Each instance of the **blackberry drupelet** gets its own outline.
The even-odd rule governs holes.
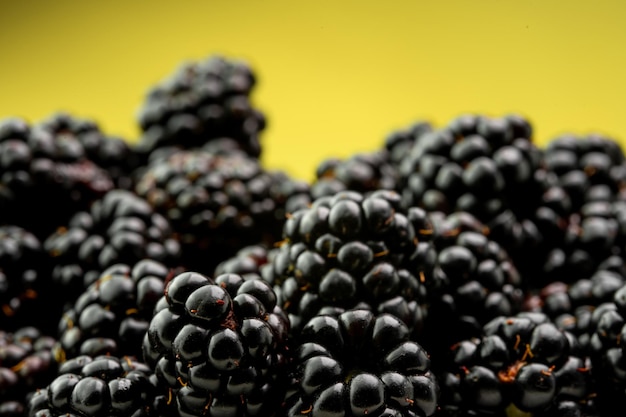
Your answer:
[[[430,370],[430,360],[427,352],[416,342],[410,340],[410,331],[397,317],[384,313],[378,315],[368,310],[355,309],[346,311],[337,316],[321,315],[314,317],[303,327],[300,344],[294,355],[292,382],[285,404],[286,416],[293,417],[306,415],[312,417],[341,416],[401,417],[433,416],[437,410],[439,397],[438,381]]]
[[[112,189],[115,185],[109,173],[90,159],[80,138],[82,134],[79,126],[68,126],[45,121],[32,125],[20,118],[8,118],[0,121],[0,173],[0,216],[4,224],[12,224],[27,228],[39,238],[43,239],[56,228],[65,224],[75,212],[88,208],[91,203]]]
[[[0,330],[0,417],[13,417],[25,415],[26,408],[25,399],[28,393],[48,384],[54,377],[56,373],[56,364],[52,355],[52,348],[55,342],[53,338],[45,335],[37,328],[28,326],[18,329],[11,334]]]
[[[542,313],[521,313],[510,317],[501,316],[486,324],[481,337],[461,341],[449,348],[449,358],[445,363],[447,369],[438,375],[441,385],[441,416],[460,416],[471,415],[498,416],[523,414],[542,416],[562,415],[558,410],[570,408],[573,413],[564,415],[593,415],[595,404],[596,388],[591,379],[591,364],[589,359],[579,347],[574,336],[568,332],[561,330]]]
[[[0,227],[0,330],[7,331],[13,331],[26,326],[34,326],[41,329],[46,329],[54,323],[49,314],[40,313],[49,309],[54,303],[49,294],[51,283],[49,277],[49,267],[46,255],[38,238],[27,230],[15,225],[5,225]]]
[[[140,179],[136,188],[138,194],[146,199],[156,210],[167,218],[179,235],[183,250],[183,263],[187,269],[209,274],[218,263],[233,255],[243,246],[260,243],[270,245],[279,240],[286,212],[309,203],[308,184],[294,180],[280,171],[268,171],[262,168],[259,161],[241,153],[226,155],[196,150],[178,152],[153,161]]]
[[[399,206],[400,195],[393,191],[381,190],[367,195],[352,191],[346,191],[316,199],[310,207],[297,210],[290,215],[283,228],[284,240],[278,252],[272,255],[272,268],[264,271],[264,278],[273,284],[278,292],[279,303],[290,316],[293,335],[296,339],[301,326],[314,316],[322,313],[337,314],[347,309],[359,307],[368,308],[377,313],[387,312],[397,315],[414,331],[419,332],[423,319],[422,303],[425,287],[415,266],[410,264],[419,244],[417,237],[426,239],[433,230],[423,230],[419,218],[413,218],[411,213],[404,213]],[[415,262],[419,264],[422,259],[416,258]]]
[[[143,417],[164,415],[156,394],[154,374],[148,366],[135,358],[127,356],[118,357],[109,355],[92,357],[85,355],[68,361],[60,366],[55,379],[29,396],[26,416],[31,417],[41,417],[45,416],[56,417],[69,416],[110,417]]]
[[[104,269],[119,263],[132,265],[143,259],[151,259],[162,263],[169,267],[179,267],[180,245],[176,238],[168,221],[162,216],[154,211],[147,201],[127,190],[116,189],[108,192],[105,196],[93,203],[89,211],[76,213],[65,227],[60,228],[45,240],[44,248],[50,255],[55,265],[52,271],[52,279],[55,284],[62,288],[65,301],[71,303],[92,283],[97,280]]]
[[[266,124],[265,115],[251,105],[250,95],[256,82],[256,77],[251,67],[244,61],[214,55],[202,60],[189,62],[182,65],[170,76],[157,84],[149,91],[139,112],[138,121],[143,133],[135,149],[146,158],[155,150],[164,147],[177,147],[183,149],[198,148],[211,141],[224,137],[233,138],[238,144],[239,148],[252,157],[258,157],[261,152],[259,136]]]
[[[172,277],[175,271],[156,261],[145,259],[133,265],[116,264],[103,271],[98,279],[90,285],[77,299],[71,308],[64,312],[58,324],[58,341],[54,350],[55,358],[61,363],[81,355],[95,356],[107,354],[139,357],[142,353],[141,345],[157,303],[163,294],[166,280]]]
[[[212,279],[195,272],[185,272],[174,277],[167,285],[163,302],[158,305],[143,344],[145,361],[156,370],[160,395],[168,399],[165,404],[176,409],[180,417],[204,415],[241,417],[252,416],[275,416],[285,391],[288,354],[287,347],[288,319],[276,304],[276,297],[270,285],[259,279],[247,279],[235,274],[223,274]]]

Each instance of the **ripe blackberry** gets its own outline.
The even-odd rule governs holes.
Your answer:
[[[38,238],[27,230],[17,226],[0,226],[0,314],[1,330],[8,331],[14,331],[25,326],[33,326],[44,329],[53,323],[48,316],[41,314],[41,310],[49,307],[46,296],[50,289],[49,270],[45,253]]]
[[[98,279],[89,286],[77,299],[71,308],[64,312],[58,326],[58,341],[54,351],[56,359],[61,363],[81,355],[95,356],[107,354],[113,354],[117,356],[142,356],[141,345],[157,302],[162,296],[166,282],[175,272],[161,263],[145,258],[133,265],[116,264],[103,271]]]
[[[252,157],[259,157],[261,150],[258,136],[266,124],[265,116],[251,105],[250,94],[256,82],[256,77],[251,67],[246,62],[215,55],[202,60],[185,63],[167,78],[155,85],[148,93],[138,115],[138,121],[143,133],[136,147],[137,151],[147,157],[150,153],[159,148],[172,146],[184,149],[198,148],[210,141],[223,137],[233,138],[242,150]]]
[[[167,220],[162,216],[154,211],[147,201],[127,190],[116,189],[109,192],[102,198],[93,203],[89,211],[76,213],[65,227],[60,228],[45,240],[44,248],[51,256],[55,264],[51,274],[53,282],[64,289],[65,300],[72,302],[92,283],[97,280],[103,270],[118,263],[132,265],[143,259],[151,259],[163,263],[169,267],[177,267],[180,254],[180,247]]]
[[[144,358],[156,371],[162,394],[169,398],[168,405],[176,407],[180,416],[216,415],[233,416],[274,416],[283,397],[285,386],[287,332],[289,325],[287,318],[276,304],[276,296],[268,283],[258,279],[245,280],[242,276],[234,274],[218,275],[214,280],[195,272],[185,272],[174,277],[168,284],[165,291],[165,303],[159,304],[143,342]]]
[[[226,274],[236,274],[248,279],[263,279],[264,275],[264,270],[271,267],[271,260],[273,255],[277,253],[278,249],[269,249],[264,245],[251,245],[241,249],[232,257],[218,264],[213,274],[215,276]]]
[[[430,360],[427,352],[417,343],[410,339],[410,330],[396,317],[385,313],[377,315],[368,310],[346,310],[338,316],[319,315],[313,318],[303,327],[300,346],[294,354],[293,380],[285,405],[287,417],[309,415],[313,417],[328,416],[433,416],[437,409],[439,393],[438,381],[430,370]]]
[[[183,264],[190,270],[210,273],[219,262],[231,256],[241,247],[261,242],[270,245],[279,239],[286,212],[309,202],[307,183],[293,180],[284,173],[264,170],[257,160],[239,153],[228,155],[210,153],[200,150],[181,151],[153,161],[138,182],[136,189],[138,194],[146,199],[156,210],[167,218],[179,235],[183,250]]]
[[[41,331],[31,326],[18,329],[14,332],[10,333],[0,330],[0,416],[9,417],[25,415],[25,405],[24,400],[28,393],[41,386],[47,385],[54,377],[56,370],[56,364],[53,358],[51,351],[55,341],[52,337],[44,335]]]
[[[382,150],[377,152],[355,154],[346,159],[330,158],[319,164],[316,170],[316,178],[310,188],[313,199],[325,196],[331,196],[337,192],[349,190],[365,193],[383,189],[393,190],[397,187],[398,175],[397,169],[388,162],[388,154]]]
[[[26,227],[42,240],[56,228],[66,223],[74,212],[86,209],[95,200],[113,188],[114,183],[109,173],[90,159],[83,144],[80,139],[83,134],[81,126],[57,124],[46,121],[31,125],[21,118],[10,118],[0,121],[0,169],[2,173],[0,180],[0,215],[3,223]],[[45,215],[42,215],[42,207],[45,207]]]
[[[411,258],[416,252],[420,230],[416,232],[413,221],[420,222],[401,210],[399,204],[400,196],[392,190],[380,190],[367,195],[352,191],[340,192],[331,197],[323,197],[315,200],[311,206],[293,212],[285,223],[283,230],[284,241],[278,252],[273,256],[271,269],[266,270],[263,276],[277,288],[280,306],[289,314],[293,333],[296,338],[302,325],[316,315],[324,313],[337,313],[356,307],[368,308],[377,313],[387,312],[398,315],[412,330],[419,331],[423,318],[421,302],[425,288],[415,268],[409,269]]]
[[[427,290],[427,314],[421,340],[423,345],[435,358],[455,343],[464,339],[480,336],[484,324],[497,317],[514,315],[522,310],[524,298],[522,278],[514,263],[505,250],[488,235],[489,229],[468,213],[459,212],[448,215],[432,212],[429,216],[434,228],[430,241],[420,243],[413,259],[413,270],[422,277]],[[441,328],[455,331],[441,331]]]
[[[387,153],[389,162],[395,167],[399,167],[403,159],[409,154],[417,139],[424,134],[431,132],[435,129],[430,122],[424,121],[418,121],[405,128],[396,130],[387,135],[384,141],[384,147]]]
[[[546,150],[545,159],[547,168],[557,179],[557,186],[566,192],[558,196],[562,203],[553,204],[563,220],[563,240],[549,249],[542,270],[544,283],[557,280],[569,283],[590,277],[606,260],[616,256],[623,257],[626,240],[626,199],[622,191],[626,186],[626,163],[623,153],[616,142],[608,138],[593,135],[584,137],[563,136],[550,142]]]
[[[521,412],[541,416],[561,415],[557,411],[569,407],[575,414],[564,415],[580,415],[588,409],[593,409],[597,392],[590,378],[591,364],[585,354],[579,348],[573,335],[561,330],[542,313],[521,313],[511,317],[501,316],[486,324],[481,337],[462,341],[452,346],[449,351],[449,358],[446,362],[447,369],[439,375],[442,393],[440,402],[443,416],[459,416],[470,411],[478,415],[515,415]]]
[[[79,118],[68,113],[58,112],[40,122],[40,126],[53,133],[58,137],[73,138],[79,142],[83,149],[84,156],[109,174],[114,184],[114,188],[132,189],[133,181],[132,175],[139,163],[139,158],[128,141],[116,136],[105,134],[100,127],[94,120]]]
[[[528,120],[516,115],[493,118],[480,115],[463,115],[454,119],[442,128],[424,133],[415,139],[413,147],[400,164],[400,187],[402,191],[404,207],[420,207],[428,211],[440,211],[446,213],[461,211],[470,213],[491,229],[490,237],[499,242],[522,269],[533,274],[542,264],[541,259],[547,245],[559,237],[549,235],[552,218],[545,219],[542,208],[548,204],[546,193],[552,184],[553,178],[547,174],[542,164],[542,151],[532,143],[532,127]],[[558,225],[559,217],[552,222]]]
[[[573,307],[571,311],[558,316],[555,321],[563,329],[574,334],[579,345],[590,358],[592,383],[597,390],[596,404],[602,415],[612,415],[615,411],[626,399],[626,363],[623,358],[625,349],[626,327],[626,287],[623,276],[620,276],[622,285],[614,285],[618,281],[608,284],[609,280],[606,276],[603,283],[605,291],[611,294],[601,298],[594,297],[589,299],[587,304],[582,304],[577,307]],[[599,285],[601,281],[597,281],[593,284]],[[595,294],[597,288],[591,287]]]
[[[84,355],[66,362],[60,366],[56,378],[46,386],[39,389],[30,396],[27,405],[27,417],[49,416],[53,417],[70,416],[90,416],[143,417],[161,415],[157,397],[155,395],[155,381],[152,370],[146,365],[135,358],[127,356],[119,357],[109,355],[92,357]]]

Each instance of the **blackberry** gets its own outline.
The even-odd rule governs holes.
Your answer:
[[[309,203],[307,183],[293,180],[281,171],[265,171],[257,160],[240,153],[227,155],[210,153],[200,150],[190,151],[181,151],[153,161],[137,183],[136,191],[152,205],[155,210],[167,218],[179,235],[183,250],[183,264],[189,269],[209,274],[219,262],[231,256],[241,247],[261,242],[270,245],[279,239],[287,210]]]
[[[232,257],[218,264],[213,274],[215,276],[226,274],[236,274],[241,276],[245,279],[264,279],[265,275],[264,270],[271,268],[272,257],[279,251],[275,248],[269,249],[264,245],[251,245],[242,248]]]
[[[471,411],[479,415],[509,415],[522,412],[540,416],[557,415],[557,411],[569,407],[579,415],[594,408],[594,398],[597,393],[591,379],[591,364],[589,359],[579,347],[574,336],[557,328],[546,315],[539,313],[521,313],[511,317],[501,316],[486,324],[480,337],[461,341],[450,348],[449,358],[446,362],[447,369],[439,375],[442,393],[440,402],[443,416],[458,416]]]
[[[51,256],[55,264],[51,274],[53,282],[64,289],[65,299],[71,303],[92,283],[97,280],[103,270],[118,263],[132,265],[143,259],[151,259],[163,263],[169,267],[179,267],[180,246],[167,220],[162,216],[154,211],[147,201],[127,190],[115,189],[93,203],[89,211],[76,213],[65,227],[61,227],[44,241],[44,248]]]
[[[58,325],[58,341],[54,351],[56,359],[61,363],[81,355],[95,356],[107,354],[113,354],[117,356],[142,356],[141,345],[157,302],[163,294],[165,283],[175,272],[161,263],[145,258],[133,265],[116,264],[103,271],[98,279],[89,286],[77,299],[73,306],[65,312]]]
[[[433,131],[434,129],[433,125],[429,122],[425,121],[418,121],[408,126],[408,127],[396,130],[387,135],[384,141],[384,147],[387,153],[389,162],[395,167],[399,167],[402,161],[411,150],[414,145],[416,140],[422,135]]]
[[[423,133],[415,139],[413,147],[400,163],[400,189],[403,193],[403,207],[420,207],[428,211],[440,211],[448,214],[458,211],[469,212],[491,229],[491,238],[499,242],[522,269],[532,275],[540,268],[542,256],[547,246],[557,238],[546,234],[554,229],[543,226],[553,218],[543,219],[546,215],[540,209],[547,205],[545,194],[555,180],[547,172],[542,163],[542,151],[532,143],[532,125],[525,118],[515,115],[493,118],[480,115],[463,115],[454,119],[442,128]],[[558,226],[559,217],[552,222]]]
[[[347,416],[433,416],[437,410],[439,398],[438,381],[430,370],[430,360],[427,352],[416,342],[410,340],[410,330],[396,317],[385,313],[377,315],[368,310],[346,310],[338,316],[319,315],[313,318],[303,327],[301,344],[294,354],[293,380],[285,405],[287,417],[307,415],[314,417],[336,415]]]
[[[251,105],[250,95],[256,83],[256,77],[251,67],[246,62],[214,55],[205,59],[186,63],[180,66],[174,73],[151,88],[143,103],[138,116],[138,121],[143,133],[135,148],[138,153],[148,157],[154,150],[164,147],[177,147],[183,149],[199,148],[206,143],[224,137],[233,138],[237,143],[239,148],[252,157],[258,157],[261,152],[259,137],[266,125],[265,115]]]
[[[0,314],[1,330],[8,331],[15,331],[22,327],[31,325],[45,330],[51,323],[50,318],[41,314],[41,310],[49,308],[47,295],[51,288],[50,281],[48,277],[49,271],[46,255],[38,238],[27,230],[15,225],[0,226]]]
[[[550,249],[543,267],[544,283],[556,280],[569,283],[588,278],[610,257],[624,257],[624,246],[626,242],[626,203],[622,190],[626,187],[626,165],[624,155],[616,142],[603,136],[592,135],[584,137],[564,136],[555,139],[548,144],[545,155],[545,163],[548,169],[557,179],[557,185],[565,192],[556,197],[567,204],[553,202],[554,210],[560,212],[564,231],[562,240]]]
[[[55,340],[51,337],[45,335],[35,327],[30,326],[18,329],[14,332],[10,333],[0,330],[0,416],[9,417],[25,415],[26,405],[24,401],[28,393],[41,386],[47,385],[54,377],[56,370],[56,364],[51,353]]]
[[[399,206],[400,195],[391,190],[380,190],[367,195],[352,191],[347,191],[316,199],[310,207],[298,210],[289,215],[283,229],[284,240],[278,252],[272,255],[272,266],[264,271],[263,277],[273,284],[277,290],[280,304],[290,317],[293,334],[296,338],[301,326],[317,314],[339,313],[347,309],[359,307],[368,308],[377,313],[387,312],[398,315],[412,330],[419,332],[424,314],[421,303],[425,288],[410,261],[418,246],[418,236],[410,215],[403,212]]]
[[[434,228],[430,241],[419,243],[413,262],[427,289],[427,311],[422,338],[424,346],[435,358],[454,344],[461,340],[480,336],[484,324],[497,317],[514,315],[522,310],[524,299],[523,282],[514,262],[503,248],[489,236],[489,229],[468,213],[459,212],[448,215],[432,212],[429,216]],[[455,331],[441,331],[442,328]]]
[[[341,191],[350,190],[362,193],[371,192],[382,189],[394,190],[397,186],[398,176],[397,169],[388,162],[388,154],[382,150],[377,152],[355,154],[346,159],[330,158],[319,164],[316,170],[316,178],[311,187],[312,198],[319,198],[325,196],[330,196]]]
[[[626,363],[623,359],[625,346],[624,341],[626,334],[626,284],[624,284],[621,276],[622,285],[608,284],[608,277],[604,281],[606,295],[602,297],[589,298],[586,304],[575,306],[568,313],[564,313],[555,320],[563,329],[574,334],[578,343],[589,357],[591,364],[590,370],[592,381],[597,390],[596,405],[604,415],[612,415],[618,406],[626,400]],[[596,288],[591,287],[595,294]]]
[[[56,125],[45,121],[32,126],[21,118],[9,118],[0,121],[0,169],[2,173],[0,180],[0,215],[4,224],[12,224],[27,228],[39,238],[43,239],[56,228],[66,223],[73,213],[88,208],[92,202],[115,187],[110,174],[88,157],[85,147],[79,138],[82,134],[79,126]],[[42,207],[45,207],[45,215],[42,215]]]
[[[132,357],[100,356],[92,357],[83,355],[62,364],[55,379],[29,396],[26,415],[30,417],[41,416],[57,417],[78,415],[87,416],[155,416],[162,415],[158,396],[156,396],[155,381],[152,370],[145,364]]]
[[[109,174],[114,184],[114,188],[132,189],[133,183],[133,173],[139,166],[139,157],[127,140],[117,136],[105,134],[95,120],[79,118],[68,113],[58,112],[40,122],[40,126],[52,132],[57,136],[76,138],[82,147],[84,156]]]
[[[174,277],[168,284],[165,291],[165,303],[158,306],[143,342],[144,358],[156,371],[161,393],[169,398],[168,404],[176,407],[180,416],[214,415],[243,416],[274,416],[284,395],[286,380],[288,319],[276,304],[276,296],[268,283],[258,279],[245,280],[242,276],[234,274],[218,275],[214,280],[195,272],[185,272]]]

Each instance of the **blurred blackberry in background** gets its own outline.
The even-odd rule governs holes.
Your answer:
[[[546,259],[542,269],[543,278],[542,282],[561,281],[569,283],[588,278],[608,259],[615,257],[623,257],[626,246],[626,197],[623,190],[626,189],[626,162],[623,154],[616,141],[599,135],[591,135],[583,137],[563,136],[552,140],[547,146],[544,159],[547,170],[556,178],[556,187],[561,190],[552,196],[550,205],[554,213],[558,213],[563,233],[561,242],[548,249]]]
[[[214,55],[205,59],[186,63],[182,65],[172,74],[157,84],[148,92],[138,115],[138,121],[143,133],[135,147],[138,153],[146,158],[157,148],[174,146],[183,149],[197,148],[217,138],[226,137],[234,139],[242,150],[252,157],[257,157],[262,153],[258,135],[266,126],[265,116],[251,104],[250,95],[256,82],[255,74],[249,64],[243,61]]]
[[[183,264],[188,269],[210,274],[218,263],[235,254],[240,247],[260,243],[270,245],[279,240],[286,214],[309,203],[309,188],[306,183],[294,180],[282,172],[264,170],[258,160],[242,154],[217,154],[199,150],[178,152],[154,160],[140,178],[136,188],[137,193],[148,201],[156,211],[167,218],[178,235],[182,246]]]
[[[80,139],[80,126],[55,125],[46,121],[32,126],[21,118],[8,118],[0,121],[0,214],[3,223],[26,227],[39,238],[43,239],[56,228],[66,223],[75,212],[86,209],[95,200],[112,189],[115,185],[110,174],[95,162],[90,160]]]
[[[139,158],[127,140],[116,136],[105,134],[94,120],[80,118],[63,112],[54,114],[39,123],[41,127],[53,133],[58,137],[74,137],[83,148],[83,153],[85,157],[107,172],[113,181],[115,188],[132,189],[133,185],[132,173],[139,167]]]
[[[372,152],[355,154],[346,159],[330,158],[319,164],[316,170],[316,177],[311,186],[311,194],[314,199],[326,196],[331,196],[339,192],[349,190],[364,193],[384,189],[395,190],[398,176],[395,168],[387,162],[385,152]]]
[[[137,417],[162,416],[165,408],[155,394],[155,378],[151,369],[135,358],[127,356],[119,357],[111,355],[92,357],[84,355],[68,361],[60,366],[55,379],[29,396],[26,417],[43,416],[59,417],[64,416],[94,416]]]
[[[42,314],[42,311],[52,312],[51,306],[55,303],[50,294],[52,284],[49,276],[50,268],[47,258],[39,239],[27,230],[17,226],[0,225],[0,330],[7,331],[14,331],[25,326],[34,326],[47,332],[55,320],[48,314]]]
[[[162,263],[168,267],[178,267],[181,253],[180,246],[167,220],[162,216],[154,211],[147,201],[127,190],[116,189],[109,192],[103,197],[93,203],[89,211],[76,213],[65,227],[60,228],[45,240],[44,247],[54,262],[52,273],[52,282],[64,290],[57,292],[64,297],[56,302],[62,305],[66,302],[72,302],[90,285],[98,279],[104,269],[119,263],[132,265],[143,259],[150,259]]]
[[[44,335],[39,329],[30,326],[18,329],[11,334],[0,329],[0,416],[5,417],[25,416],[26,407],[25,400],[28,393],[48,384],[54,377],[56,373],[56,364],[52,355],[52,348],[55,342],[52,337]]]
[[[441,388],[441,416],[458,416],[481,415],[489,416],[522,415],[545,416],[583,416],[596,415],[596,397],[600,391],[591,379],[592,367],[589,359],[579,347],[575,337],[567,331],[559,330],[546,315],[539,313],[521,313],[511,317],[501,316],[485,324],[482,337],[460,341],[448,350],[449,359],[443,363],[448,369],[438,374]]]
[[[58,325],[58,337],[59,341],[54,350],[55,357],[61,363],[81,355],[95,356],[109,354],[120,356],[142,356],[141,345],[158,300],[162,297],[166,280],[174,275],[175,271],[158,262],[145,258],[133,265],[116,264],[103,271],[98,279],[89,286],[77,299],[73,306],[64,313]]]
[[[519,115],[511,115],[495,118],[478,115],[461,115],[439,129],[423,133],[415,139],[414,144],[400,164],[400,189],[402,193],[404,207],[420,207],[428,211],[440,211],[446,213],[462,211],[472,214],[491,229],[490,237],[502,245],[524,273],[535,274],[543,265],[543,255],[547,247],[553,247],[561,236],[557,215],[544,219],[542,208],[548,204],[544,195],[554,180],[542,166],[542,151],[532,143],[532,127],[529,121]],[[556,236],[548,235],[555,229]]]
[[[384,147],[386,151],[388,160],[393,167],[399,168],[402,161],[411,151],[417,139],[422,136],[422,135],[433,131],[434,129],[433,125],[429,122],[425,121],[417,121],[405,128],[395,130],[388,134],[384,141]]]
[[[417,343],[410,339],[410,331],[397,317],[387,314],[376,315],[369,310],[346,310],[338,316],[319,315],[313,318],[303,327],[301,344],[294,354],[292,382],[286,401],[286,416],[293,417],[305,415],[318,416],[431,416],[435,414],[439,400],[438,382],[430,369],[430,360],[427,352]]]
[[[283,229],[284,240],[276,253],[272,255],[271,268],[264,269],[263,277],[274,285],[278,294],[279,304],[289,314],[293,335],[296,339],[301,327],[310,319],[319,314],[339,314],[347,309],[360,307],[369,309],[376,313],[389,313],[397,315],[412,331],[419,332],[423,319],[422,303],[425,288],[413,264],[410,269],[411,258],[416,251],[422,227],[419,219],[414,219],[400,209],[400,195],[391,190],[380,190],[367,195],[352,191],[346,191],[316,199],[310,207],[297,210],[289,215]]]
[[[289,330],[288,318],[276,304],[276,297],[270,285],[260,279],[247,279],[235,274],[218,275],[214,280],[195,272],[185,272],[174,277],[167,285],[163,301],[158,304],[143,343],[144,359],[155,371],[159,384],[159,395],[165,398],[181,417],[204,415],[229,416],[275,416],[286,389],[286,377],[288,361],[287,335]]]
[[[238,251],[234,256],[218,264],[213,274],[215,276],[226,274],[236,274],[248,279],[265,279],[264,270],[272,268],[271,262],[273,257],[280,250],[276,248],[269,249],[264,245],[258,245],[252,245],[244,247]]]

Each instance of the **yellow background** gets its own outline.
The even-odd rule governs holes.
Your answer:
[[[556,134],[601,132],[626,141],[626,120],[623,103],[626,96],[626,3],[618,1],[481,0],[467,1],[183,1],[117,1],[87,2],[55,1],[0,2],[0,116],[20,115],[34,122],[60,109],[97,120],[105,131],[134,141],[139,134],[134,118],[148,88],[169,74],[185,59],[201,59],[216,53],[250,61],[260,80],[253,94],[254,104],[267,114],[269,125],[262,138],[264,148],[263,161],[267,167],[284,169],[298,177],[311,180],[316,164],[327,156],[345,156],[379,147],[388,133],[422,118],[441,125],[462,112],[477,112],[495,116],[517,111],[532,120],[538,143],[543,144]]]

